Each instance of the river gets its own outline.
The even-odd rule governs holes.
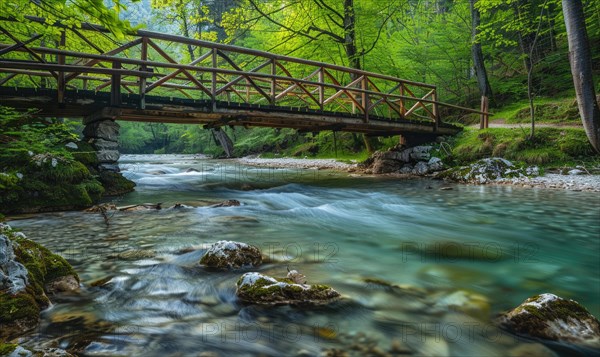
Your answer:
[[[109,213],[108,225],[99,213],[69,212],[39,214],[8,221],[10,225],[68,259],[79,273],[84,287],[79,295],[63,297],[43,314],[41,327],[23,341],[26,346],[52,345],[80,350],[82,355],[123,356],[309,356],[344,350],[356,356],[386,351],[426,356],[502,356],[542,348],[498,330],[489,323],[497,313],[514,307],[530,296],[547,291],[582,303],[594,316],[600,316],[600,201],[597,193],[513,188],[509,186],[452,185],[438,181],[361,177],[321,170],[274,169],[243,166],[236,163],[182,155],[123,156],[120,163],[123,173],[137,183],[136,191],[111,201],[118,206],[161,202],[164,209]],[[235,297],[235,283],[244,271],[214,272],[197,264],[209,244],[219,240],[232,240],[254,244],[271,260],[255,270],[274,276],[285,276],[288,268],[302,272],[310,282],[330,285],[341,293],[344,298],[326,306],[259,306],[243,304]],[[224,200],[240,200],[241,207],[209,207]],[[109,280],[104,286],[90,286],[99,279]],[[179,202],[183,208],[169,208]]]

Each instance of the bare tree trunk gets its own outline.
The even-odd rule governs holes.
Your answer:
[[[354,7],[353,0],[344,0],[344,47],[345,51],[350,63],[350,67],[357,69],[361,69],[360,61],[359,57],[357,53],[356,43],[355,22],[355,11]]]
[[[470,0],[470,6],[472,21],[472,41],[471,52],[479,89],[481,96],[485,96],[492,100],[492,90],[488,78],[485,66],[481,43],[477,41],[476,37],[479,31],[478,28],[480,24],[480,12],[475,6],[476,0]]]
[[[351,67],[357,69],[361,69],[360,59],[357,52],[355,24],[355,12],[353,0],[344,0],[344,48]],[[363,135],[363,139],[365,147],[368,153],[373,153],[374,151],[372,140],[371,138],[364,134]],[[353,80],[357,78],[352,74],[351,75]],[[367,107],[367,103],[363,103],[363,106]]]
[[[592,68],[591,51],[586,29],[582,0],[562,0],[563,10],[567,33],[569,48],[569,56],[578,105],[581,118],[589,140],[591,144],[598,153],[600,153],[600,109],[596,97],[592,73]]]

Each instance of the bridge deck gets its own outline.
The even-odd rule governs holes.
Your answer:
[[[194,100],[182,98],[168,98],[157,96],[147,96],[145,109],[138,108],[139,94],[123,94],[121,106],[110,106],[110,93],[79,90],[75,91],[66,91],[65,102],[60,106],[55,100],[58,91],[52,89],[10,88],[0,87],[0,103],[20,109],[38,108],[38,115],[62,117],[86,117],[92,115],[100,115],[126,121],[174,123],[181,124],[200,124],[210,128],[225,126],[292,128],[307,132],[317,132],[327,130],[355,132],[376,136],[387,136],[414,133],[442,135],[451,135],[461,131],[458,127],[443,123],[436,128],[434,122],[402,119],[391,120],[382,117],[372,116],[366,124],[361,114],[355,114],[323,111],[302,107],[289,107],[217,101],[213,104],[211,100]]]

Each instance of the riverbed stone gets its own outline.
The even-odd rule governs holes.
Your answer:
[[[211,268],[222,269],[235,269],[255,267],[262,263],[262,255],[259,249],[253,246],[239,242],[221,240],[213,244],[201,258],[200,263],[201,264]]]
[[[428,162],[420,161],[414,166],[413,173],[420,176],[425,175],[430,171],[429,165],[426,163]]]
[[[241,300],[249,303],[262,304],[321,304],[330,302],[339,297],[339,293],[327,285],[314,284],[312,285],[295,283],[292,279],[284,278],[275,278],[256,272],[250,272],[245,274],[238,280],[236,294]]]
[[[449,311],[454,311],[462,313],[483,321],[488,321],[489,319],[491,306],[489,300],[483,295],[473,292],[465,290],[458,290],[453,292],[441,294],[433,298],[437,300],[433,306],[434,310],[439,309]]]
[[[434,148],[431,146],[416,146],[411,149],[410,154],[410,158],[417,161],[427,161],[431,158],[430,151]]]
[[[443,169],[444,167],[444,165],[441,159],[437,157],[431,157],[429,161],[427,162],[430,171],[439,171]]]
[[[60,293],[65,293],[74,292],[79,289],[79,282],[77,277],[73,275],[69,275],[65,276],[59,277],[50,282],[45,285],[45,290],[47,294],[52,295]]]
[[[227,200],[220,203],[211,206],[212,208],[225,207],[234,207],[239,206],[241,205],[240,201],[236,200]]]
[[[548,292],[528,298],[514,309],[503,314],[497,319],[500,326],[516,334],[548,340],[568,343],[596,349],[600,349],[600,322],[582,306],[574,300],[564,299]]]
[[[535,174],[535,170],[529,170],[525,167],[520,167],[507,160],[502,158],[495,157],[482,159],[468,166],[456,167],[440,173],[435,177],[460,182],[469,183],[484,184],[500,180],[524,178]]]
[[[393,160],[381,159],[374,162],[371,170],[373,174],[383,174],[390,173],[398,171],[401,167],[401,163],[399,161]]]

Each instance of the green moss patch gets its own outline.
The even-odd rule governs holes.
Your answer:
[[[551,128],[545,127],[536,129],[536,136],[532,139],[528,139],[529,131],[520,129],[493,128],[481,130],[471,129],[465,130],[453,139],[451,157],[455,164],[466,164],[487,157],[502,157],[506,159],[525,163],[530,165],[553,166],[561,166],[583,161],[595,159],[593,149],[589,143],[584,130],[577,128]]]
[[[0,229],[0,233],[6,235],[13,243],[13,248],[17,261],[25,266],[27,270],[28,285],[24,290],[13,295],[6,292],[0,292],[0,339],[19,334],[36,326],[39,319],[40,311],[48,306],[50,302],[45,293],[44,286],[56,279],[67,276],[73,276],[79,282],[79,277],[68,262],[60,256],[51,252],[46,248],[4,226]]]
[[[275,278],[257,273],[246,273],[238,280],[236,294],[242,300],[249,303],[264,304],[320,304],[329,302],[341,295],[338,292],[326,285],[318,284],[311,285],[294,283],[293,280],[286,278]]]
[[[129,180],[119,173],[108,171],[104,171],[99,174],[99,179],[104,189],[104,196],[113,196],[122,195],[126,193],[130,192],[134,190],[135,184],[133,181]]]
[[[10,344],[0,343],[0,356],[6,356],[13,352],[18,346],[17,344]]]

